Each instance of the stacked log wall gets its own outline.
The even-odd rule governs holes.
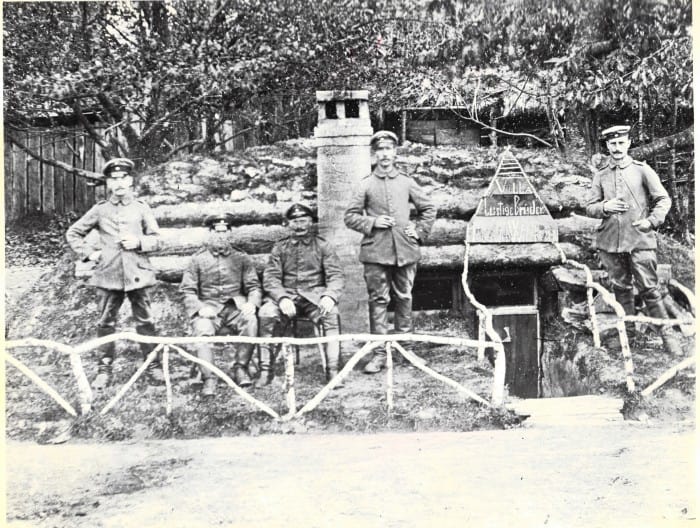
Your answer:
[[[187,161],[175,161],[160,166],[139,177],[140,195],[150,203],[163,232],[163,245],[152,259],[162,280],[178,281],[190,256],[203,246],[208,235],[203,225],[206,216],[213,213],[230,213],[234,221],[231,237],[232,244],[252,255],[260,272],[275,242],[287,236],[282,215],[292,202],[300,201],[315,208],[316,202],[315,150],[311,140],[297,140],[269,146],[252,148],[237,156],[223,155],[218,160],[197,157]],[[421,145],[409,144],[399,149],[398,163],[402,170],[413,177],[431,196],[437,207],[438,218],[430,236],[425,242],[420,268],[434,270],[460,270],[463,264],[466,226],[496,170],[501,150],[481,149],[431,148]],[[584,159],[568,163],[553,152],[512,149],[557,222],[561,241],[568,257],[580,257],[600,221],[573,215],[582,211],[590,179]],[[554,246],[545,244],[522,245],[485,245],[471,248],[470,265],[501,267],[519,265],[546,266],[560,262],[560,253]],[[338,204],[338,214],[343,215],[345,204]]]

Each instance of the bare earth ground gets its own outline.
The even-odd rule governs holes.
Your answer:
[[[403,432],[372,434],[326,434],[344,429],[305,423],[303,427],[264,430],[217,438],[151,440],[132,431],[132,441],[101,443],[75,436],[66,444],[53,446],[8,439],[6,449],[8,527],[49,527],[350,526],[375,527],[432,526],[602,527],[693,526],[697,521],[696,443],[694,409],[675,385],[654,402],[663,413],[646,423],[627,421],[569,426],[527,425],[515,429],[465,432],[429,432],[430,428],[458,421],[461,417],[449,392],[429,401],[446,404],[418,410],[407,401],[415,390],[406,384],[414,373],[404,365],[398,369],[396,380],[405,392],[397,391],[397,410],[417,417],[413,433],[398,416],[386,421],[380,381],[368,392],[369,378],[357,373],[344,392],[333,395],[333,405],[343,402],[342,420],[356,431],[374,431],[397,423]],[[46,268],[6,268],[6,302],[21,298]],[[131,427],[127,411],[145,394],[156,403],[150,411],[162,415],[162,398],[155,388],[138,388],[116,412]],[[42,438],[35,429],[62,423],[49,421],[35,408],[20,438]],[[193,412],[211,413],[205,408],[196,409],[196,396],[184,391],[178,408],[193,399]],[[376,414],[366,412],[367,396],[378,399]],[[424,383],[421,388],[431,393],[439,389]],[[431,362],[445,354],[435,349]],[[683,383],[694,383],[694,375],[689,373]],[[21,397],[37,399],[29,389]],[[238,413],[237,408],[213,409]],[[362,395],[362,405],[351,404]],[[298,434],[259,434],[269,432]]]
[[[574,427],[544,427],[464,433],[444,433],[357,435],[288,435],[51,446],[12,442],[7,445],[9,527],[106,527],[295,526],[314,527],[337,526],[388,527],[412,526],[543,527],[607,527],[692,526],[697,514],[694,462],[695,435],[692,422],[650,427],[636,422],[613,422],[606,425]]]

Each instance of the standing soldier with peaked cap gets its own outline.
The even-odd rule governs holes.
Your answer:
[[[70,247],[86,261],[94,261],[96,265],[89,283],[98,288],[100,314],[97,329],[98,337],[114,334],[119,310],[126,296],[130,300],[137,333],[148,336],[157,335],[150,306],[149,288],[156,283],[155,271],[146,254],[157,249],[159,245],[159,227],[148,204],[134,197],[132,172],[135,164],[127,158],[116,158],[106,163],[103,172],[109,197],[93,206],[87,213],[68,229],[66,237]],[[115,346],[113,342],[101,347],[102,355],[98,368],[98,374],[93,382],[93,388],[99,391],[110,383]],[[161,382],[163,377],[158,360],[149,365],[149,378],[153,381]],[[100,234],[100,249],[96,250],[86,243],[85,237],[94,229]],[[151,344],[141,344],[142,355],[147,356],[155,345]]]
[[[634,315],[635,308],[633,287],[635,283],[651,317],[668,318],[658,284],[656,250],[657,244],[654,230],[662,224],[671,206],[671,201],[656,172],[643,162],[636,161],[627,155],[630,145],[629,126],[614,126],[603,131],[602,136],[606,143],[610,156],[610,162],[594,175],[586,210],[588,216],[602,219],[594,244],[598,250],[600,259],[609,275],[617,301],[621,304],[628,315]],[[671,327],[665,325],[660,332],[667,350],[675,355],[681,355],[682,351]]]
[[[413,179],[399,172],[394,164],[398,139],[391,131],[379,131],[373,135],[370,141],[377,163],[373,172],[362,180],[360,188],[347,209],[344,218],[346,226],[363,234],[359,258],[364,265],[364,274],[369,296],[370,330],[376,334],[388,334],[387,307],[393,295],[395,304],[394,326],[397,333],[406,333],[412,331],[412,290],[420,254],[420,245],[428,237],[436,216],[436,209],[425,193]],[[365,373],[377,373],[385,366],[386,352],[382,347],[365,366]],[[414,224],[410,220],[410,206],[412,202],[418,214]]]
[[[312,210],[302,204],[294,204],[286,211],[285,216],[291,236],[276,243],[273,248],[263,274],[263,287],[269,297],[259,312],[260,338],[280,335],[282,325],[286,326],[290,320],[300,315],[309,319],[314,323],[322,325],[326,336],[338,335],[340,325],[337,304],[344,287],[344,279],[340,262],[332,246],[321,237],[312,232],[313,218]],[[260,345],[260,377],[256,383],[258,387],[268,385],[273,379],[273,357],[271,344]],[[338,341],[326,343],[327,381],[336,376],[339,370],[340,346]]]
[[[231,214],[209,216],[205,222],[211,233],[205,248],[194,255],[183,275],[180,290],[183,294],[186,311],[192,322],[194,336],[210,336],[232,334],[253,337],[257,336],[258,324],[255,312],[261,303],[262,295],[261,286],[254,264],[248,255],[232,246],[228,238],[232,221]],[[234,381],[243,388],[252,384],[248,368],[255,344],[238,344],[235,351],[233,367]],[[201,367],[204,382],[202,396],[214,396],[217,384],[216,377],[208,368]],[[213,363],[213,352],[211,343],[199,343],[195,345],[199,358]]]

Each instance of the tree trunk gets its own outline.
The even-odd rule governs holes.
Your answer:
[[[693,125],[684,130],[684,131],[659,139],[647,144],[630,150],[630,156],[636,159],[643,160],[651,158],[654,154],[663,152],[668,150],[673,146],[680,148],[693,145],[694,138]]]

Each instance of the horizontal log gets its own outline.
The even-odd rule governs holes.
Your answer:
[[[233,245],[250,254],[263,253],[269,253],[274,243],[288,235],[287,229],[281,225],[258,225],[232,227],[230,239]],[[161,232],[163,239],[162,247],[155,255],[159,256],[174,255],[188,255],[195,252],[204,245],[209,235],[209,231],[202,227],[193,227],[189,228],[162,228]],[[442,246],[463,244],[468,223],[464,220],[438,218],[435,223],[429,237],[425,242],[425,246]],[[559,232],[560,240],[568,241],[578,235],[593,233],[599,224],[600,220],[577,216],[560,219],[555,221]]]
[[[278,224],[282,222],[284,212],[292,202],[271,202],[249,198],[239,201],[218,200],[206,202],[186,202],[175,204],[154,206],[154,214],[161,226],[201,226],[205,217],[213,213],[231,213],[235,225],[260,224]],[[552,183],[548,181],[537,192],[554,218],[568,217],[572,212],[581,212],[585,207],[585,201],[590,180],[582,177],[573,177],[569,180]],[[484,178],[483,185],[476,188],[465,189],[443,186],[439,188],[424,186],[436,208],[438,217],[467,220],[474,214],[480,200],[484,194],[490,180]],[[343,214],[348,203],[337,203],[338,214]],[[315,207],[315,200],[307,200],[310,206]]]
[[[274,243],[288,236],[288,229],[281,225],[246,225],[231,228],[230,243],[248,254],[269,253]],[[191,255],[204,246],[210,235],[210,230],[204,227],[190,227],[188,228],[161,228],[162,239],[161,248],[153,254],[159,256],[172,255]]]
[[[259,224],[281,224],[283,220],[283,214],[292,202],[278,202],[274,203],[252,199],[246,199],[238,202],[220,200],[205,202],[186,202],[169,205],[161,205],[153,207],[153,212],[160,226],[203,226],[205,217],[211,214],[221,214],[228,213],[232,215],[234,225]]]
[[[553,244],[538,243],[534,244],[520,244],[500,245],[496,244],[470,245],[469,267],[476,269],[487,267],[491,269],[514,267],[540,267],[554,265],[561,262],[559,251]],[[419,268],[426,270],[459,270],[463,269],[465,246],[461,245],[451,245],[447,246],[435,247],[428,246],[423,248]],[[175,255],[170,256],[151,257],[151,261],[156,268],[159,279],[170,282],[180,282],[183,271],[191,257]],[[561,247],[568,258],[581,259],[582,251],[579,247],[572,244],[562,243]],[[258,272],[262,273],[268,258],[268,254],[252,254],[251,257]]]
[[[647,160],[654,155],[662,152],[666,152],[672,148],[679,148],[692,146],[694,139],[694,129],[692,125],[684,130],[670,136],[654,140],[650,143],[629,150],[630,155],[636,159]]]

